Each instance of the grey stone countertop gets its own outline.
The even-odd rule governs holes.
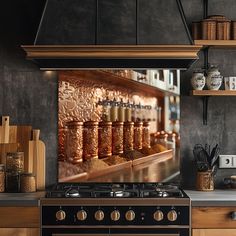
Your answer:
[[[6,206],[39,206],[40,200],[41,197],[42,199],[45,195],[45,192],[41,191],[42,192],[26,193],[0,193],[0,207]]]
[[[225,190],[221,190],[215,189],[217,190],[207,192],[190,190],[185,190],[186,194],[190,197],[192,206],[227,206],[236,206],[236,189]]]

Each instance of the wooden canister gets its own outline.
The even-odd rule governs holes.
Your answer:
[[[82,162],[83,152],[83,122],[76,121],[72,121],[67,123],[67,127],[68,127],[67,131],[66,140],[66,155],[67,161],[72,163],[75,164],[81,162]]]
[[[236,21],[232,21],[231,24],[231,29],[232,35],[231,33],[232,40],[236,40]]]
[[[202,39],[205,40],[215,40],[216,38],[216,22],[217,21],[213,20],[206,19],[201,22],[202,26]]]
[[[127,151],[132,151],[134,147],[134,122],[129,121],[125,121],[127,122],[124,122],[124,149],[125,153]]]
[[[84,122],[83,141],[83,159],[84,161],[95,158],[98,158],[98,122],[94,121],[86,121],[88,122]]]
[[[229,20],[225,20],[223,21],[217,21],[217,37],[216,35],[217,40],[230,40],[230,28],[231,22]]]
[[[107,157],[112,155],[112,122],[106,121],[101,121],[103,122],[99,122],[98,137],[98,154],[99,158]]]
[[[192,22],[192,36],[194,40],[200,40],[202,37],[201,22]]]
[[[116,121],[112,123],[112,151],[113,155],[118,155],[123,153],[123,129],[124,123],[122,122]]]
[[[142,142],[143,126],[143,122],[139,121],[138,121],[134,123],[134,148],[135,150],[139,150],[142,149]]]
[[[200,191],[213,191],[214,189],[214,183],[213,176],[211,171],[207,171],[205,172],[197,172],[197,178],[196,185],[196,189]]]

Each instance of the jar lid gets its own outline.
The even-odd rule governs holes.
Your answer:
[[[145,127],[149,127],[150,126],[150,122],[146,121],[144,122],[143,123],[144,128]]]
[[[98,126],[98,122],[96,121],[86,121],[88,122],[84,122],[84,126],[88,127],[91,126]]]
[[[133,126],[134,124],[134,122],[130,121],[125,121],[124,124],[124,126]]]
[[[77,121],[70,121],[66,123],[66,126],[71,127],[78,126],[82,126],[83,124],[83,122]]]
[[[112,122],[108,121],[101,121],[100,123],[99,121],[99,126],[111,126],[112,124]]]
[[[136,121],[134,124],[135,127],[139,127],[143,125],[143,122],[141,121]]]
[[[20,176],[29,177],[35,177],[35,175],[33,173],[25,172],[20,174],[22,175]]]
[[[11,157],[16,158],[24,156],[24,152],[8,152],[7,154],[8,158],[10,155]]]
[[[112,125],[115,126],[123,126],[124,124],[124,122],[116,121],[112,122]]]

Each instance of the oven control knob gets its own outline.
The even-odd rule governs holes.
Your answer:
[[[87,216],[87,212],[85,210],[81,210],[77,212],[77,219],[80,221],[82,221],[86,220]]]
[[[120,218],[120,212],[117,210],[115,210],[111,212],[110,216],[112,221],[118,221]]]
[[[104,218],[104,212],[102,210],[98,210],[96,211],[94,216],[97,221],[102,221]]]
[[[177,212],[174,210],[172,210],[168,212],[167,217],[169,221],[176,221],[177,219]]]
[[[135,218],[135,212],[132,210],[128,210],[125,215],[126,220],[129,221],[133,221]]]
[[[56,212],[56,219],[60,221],[64,220],[66,217],[66,213],[64,212],[66,211],[60,210]]]
[[[160,221],[163,220],[164,216],[162,211],[161,210],[157,210],[153,215],[153,217],[156,221]]]

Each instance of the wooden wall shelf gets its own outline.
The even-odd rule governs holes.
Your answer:
[[[81,77],[92,80],[98,80],[103,81],[132,90],[136,92],[142,93],[148,96],[154,96],[163,98],[165,96],[170,96],[172,95],[175,96],[179,95],[165,90],[160,89],[156,87],[143,83],[127,78],[123,77],[107,71],[101,70],[78,70],[76,71],[69,71],[66,73],[71,73],[76,76]]]
[[[198,46],[203,45],[203,47],[211,47],[218,48],[229,49],[236,48],[236,40],[195,40],[194,43]]]
[[[190,95],[195,96],[236,96],[236,90],[192,90],[190,94]]]

